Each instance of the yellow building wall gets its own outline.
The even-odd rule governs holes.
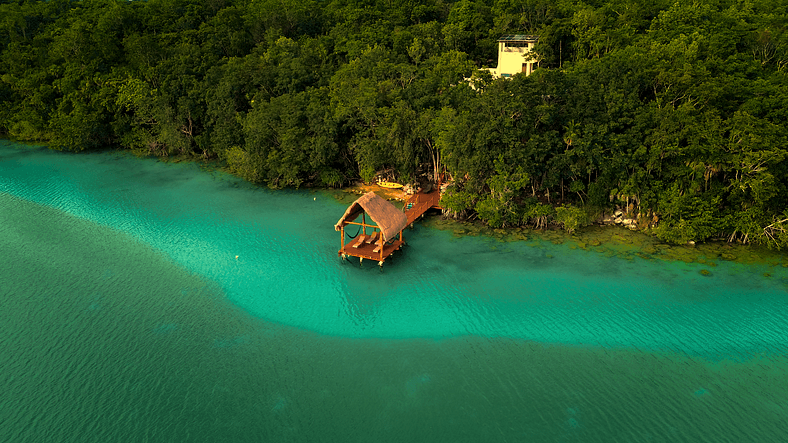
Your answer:
[[[526,46],[512,46],[512,42],[499,42],[498,59],[498,63],[497,67],[488,69],[492,74],[494,78],[502,77],[507,78],[518,73],[524,73],[529,76],[533,71],[535,67],[535,54],[532,53],[535,42],[528,42]],[[522,42],[515,42],[519,44],[524,45],[527,43]]]

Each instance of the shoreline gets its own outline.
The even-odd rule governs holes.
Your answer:
[[[524,227],[504,228],[491,228],[478,221],[455,220],[441,216],[428,216],[418,223],[428,227],[452,232],[455,237],[468,236],[486,236],[503,242],[536,240],[558,244],[569,243],[571,248],[597,252],[612,256],[620,256],[626,259],[642,258],[705,264],[712,267],[716,266],[715,261],[728,261],[746,264],[759,264],[788,267],[788,254],[759,245],[747,245],[717,241],[700,242],[694,245],[675,245],[663,242],[651,234],[617,225],[603,224],[588,224],[572,234],[556,229],[536,229]],[[404,202],[408,195],[400,189],[383,188],[374,183],[368,184],[358,181],[351,185],[339,188],[303,187],[305,191],[326,193],[342,204],[350,204],[366,192],[373,191],[390,201]],[[185,155],[166,157],[146,155],[127,150],[109,148],[100,152],[122,153],[140,158],[150,158],[166,163],[194,163],[205,172],[219,171],[238,177],[227,170],[218,159],[206,159]],[[46,145],[5,139],[14,143],[31,147],[52,149]],[[262,185],[249,183],[254,186]]]
[[[450,231],[457,237],[468,236],[486,236],[502,242],[523,241],[547,242],[555,244],[567,244],[569,248],[599,253],[611,257],[615,256],[629,260],[641,259],[650,260],[677,261],[700,264],[715,268],[718,262],[728,261],[743,264],[788,267],[788,258],[784,252],[771,250],[763,246],[731,244],[724,242],[706,242],[693,245],[673,245],[663,242],[650,234],[614,225],[590,225],[570,235],[562,230],[521,228],[494,229],[477,222],[467,222],[441,218],[431,218],[421,222],[427,227]]]
[[[680,261],[716,267],[718,261],[788,267],[788,254],[762,245],[730,243],[720,240],[705,241],[693,244],[676,245],[661,241],[655,236],[639,229],[632,229],[624,225],[604,223],[593,223],[582,227],[571,234],[556,228],[539,229],[524,227],[492,228],[478,221],[456,220],[429,211],[419,223],[425,227],[452,232],[455,237],[470,236],[485,236],[503,242],[536,240],[556,244],[568,243],[571,249],[580,249],[631,260],[637,258],[650,260]],[[306,187],[301,189],[329,194],[340,203],[349,204],[367,192],[373,191],[387,200],[402,203],[409,197],[402,189],[383,188],[374,183],[356,182],[351,185],[338,188]],[[163,158],[163,162],[179,162],[195,161],[208,169],[214,168],[237,177],[225,168],[217,164],[218,160],[205,160],[197,158],[171,158]]]
[[[456,220],[430,212],[418,223],[426,227],[452,232],[455,237],[470,236],[486,236],[502,242],[535,240],[557,244],[569,243],[571,249],[580,249],[628,259],[642,258],[648,260],[682,261],[686,263],[696,263],[716,267],[718,261],[788,267],[788,254],[761,245],[732,243],[716,240],[683,245],[675,245],[661,241],[655,236],[639,229],[632,229],[623,225],[603,223],[593,223],[582,227],[571,234],[556,228],[539,229],[524,227],[492,228],[478,221]],[[339,188],[305,187],[301,189],[328,194],[340,203],[349,204],[367,192],[373,191],[387,200],[402,203],[409,197],[402,189],[383,188],[374,183],[356,182],[351,185]],[[214,168],[235,176],[225,168],[216,164],[217,160],[179,159],[175,163],[196,160],[203,165],[210,165]]]
[[[723,261],[745,264],[755,264],[788,267],[788,256],[783,252],[756,245],[747,245],[717,241],[702,242],[691,245],[675,245],[663,242],[649,233],[613,224],[593,224],[585,226],[571,234],[559,229],[537,229],[525,227],[491,228],[478,221],[455,220],[437,214],[423,218],[419,223],[425,227],[452,232],[455,237],[472,236],[485,236],[502,242],[527,241],[549,242],[555,244],[568,244],[571,249],[579,249],[631,260],[638,258],[649,260],[680,261],[708,266],[710,270],[701,270],[702,275],[711,275],[718,262]],[[382,197],[399,202],[404,201],[407,196],[403,191],[379,187],[375,184],[365,184],[359,182],[353,185],[337,189],[320,189],[334,197],[337,201],[349,204],[365,192],[373,191]]]

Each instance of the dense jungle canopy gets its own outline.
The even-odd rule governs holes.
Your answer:
[[[162,156],[177,154],[220,159],[244,179],[274,187],[309,185],[339,186],[356,179],[372,180],[379,170],[405,182],[424,172],[454,178],[443,202],[455,215],[477,217],[494,226],[545,225],[552,222],[572,231],[592,214],[619,205],[650,225],[661,239],[677,243],[715,238],[787,246],[788,185],[788,0],[429,0],[425,1],[305,0],[84,0],[0,1],[0,136],[43,142],[57,149],[79,151],[115,146]],[[539,67],[533,75],[496,80],[477,68],[496,66],[498,37],[507,34],[538,34]],[[474,76],[475,89],[462,79]]]

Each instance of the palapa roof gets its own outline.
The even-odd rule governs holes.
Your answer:
[[[394,237],[407,226],[407,216],[393,204],[379,196],[373,192],[368,192],[351,204],[345,212],[343,216],[334,227],[338,231],[344,226],[356,219],[361,212],[366,212],[381,230],[385,242]]]

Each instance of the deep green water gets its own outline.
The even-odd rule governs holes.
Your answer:
[[[582,442],[788,442],[788,271],[783,266],[745,265],[721,261],[713,268],[679,262],[622,259],[537,241],[506,243],[479,237],[454,238],[450,233],[421,227],[405,232],[410,246],[381,271],[374,263],[341,262],[336,255],[340,240],[332,227],[346,207],[324,193],[258,190],[220,172],[202,171],[196,164],[166,164],[115,153],[72,155],[4,143],[0,150],[0,442],[210,441],[343,442],[481,442],[485,441]]]

